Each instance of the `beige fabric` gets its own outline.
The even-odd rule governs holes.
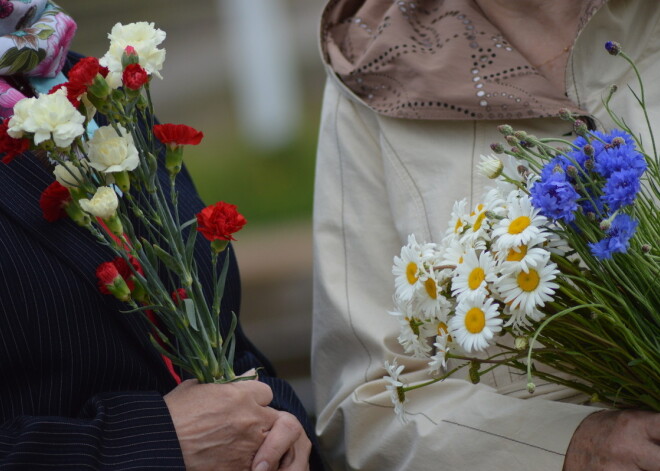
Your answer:
[[[443,233],[454,201],[466,196],[476,202],[485,184],[473,171],[480,154],[488,152],[488,145],[499,138],[495,128],[499,121],[405,120],[375,114],[339,82],[331,79],[325,93],[318,155],[314,221],[315,241],[313,364],[318,421],[317,430],[333,469],[379,470],[561,471],[566,448],[577,425],[594,408],[568,403],[582,400],[580,396],[555,385],[541,385],[532,397],[525,391],[525,379],[501,368],[476,386],[458,377],[410,394],[407,425],[398,423],[385,387],[383,361],[394,358],[406,366],[408,384],[427,379],[424,363],[404,356],[397,342],[398,324],[386,311],[392,308],[393,280],[391,273],[392,260],[411,232],[421,240],[437,241]],[[660,34],[657,29],[659,12],[655,2],[642,0],[625,2],[613,0],[596,14],[579,36],[567,68],[568,95],[576,103],[592,112],[598,122],[607,126],[609,122],[600,103],[601,93],[614,81],[621,87],[616,104],[635,128],[642,131],[644,121],[624,89],[634,78],[622,59],[611,57],[601,50],[606,39],[618,40],[637,59],[647,80],[647,98],[651,103],[651,118],[660,123],[660,87],[655,86],[653,78],[660,77]],[[571,130],[566,122],[548,118],[508,122],[539,135],[561,135]]]
[[[400,1],[332,0],[327,4],[322,17],[321,40],[324,61],[335,71],[345,85],[364,101],[370,108],[383,115],[411,119],[514,119],[555,116],[559,108],[564,107],[580,112],[562,91],[554,87],[533,65],[534,61],[526,58],[511,46],[495,26],[491,24],[474,0],[434,0]],[[585,24],[605,0],[584,0],[580,24]],[[567,38],[566,46],[570,46],[572,38]]]

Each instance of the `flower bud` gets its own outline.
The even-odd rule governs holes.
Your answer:
[[[128,301],[131,297],[131,292],[126,282],[112,262],[104,262],[97,268],[96,273],[100,290],[106,294],[111,294],[121,301]]]
[[[124,69],[131,64],[135,64],[139,63],[139,56],[135,48],[129,45],[125,48],[121,58],[122,68]]]
[[[528,384],[527,382],[527,391],[531,394],[533,394],[535,391],[536,387],[534,383],[533,382],[529,382]]]
[[[594,169],[595,163],[594,159],[590,158],[585,161],[584,166],[586,170],[590,171]]]
[[[567,175],[568,175],[573,178],[576,178],[578,175],[578,171],[576,167],[572,165],[568,165],[566,171]]]
[[[608,41],[605,44],[606,51],[611,55],[615,56],[621,53],[621,46],[618,42],[612,41]]]
[[[502,154],[504,151],[504,147],[501,143],[497,142],[495,142],[490,144],[490,147],[493,152],[497,154]]]
[[[610,229],[611,225],[611,221],[609,219],[605,219],[599,224],[599,228],[604,232],[606,232]]]
[[[510,145],[512,146],[516,146],[520,143],[519,139],[512,135],[507,135],[505,138],[506,142]]]
[[[512,135],[514,131],[513,132],[513,128],[509,125],[499,125],[497,129],[502,135],[507,136]]]
[[[612,138],[611,145],[613,147],[619,147],[623,145],[625,145],[625,141],[622,137],[618,136],[613,139]]]
[[[527,337],[516,337],[514,343],[514,348],[519,351],[522,351],[528,348],[528,341]]]
[[[652,249],[652,245],[647,243],[646,243],[641,246],[641,248],[642,252],[646,254],[650,253]]]
[[[469,375],[470,379],[473,384],[478,384],[480,381],[480,377],[479,373],[480,363],[476,361],[472,361],[470,365],[469,370]]]
[[[573,119],[572,117],[572,113],[566,108],[561,108],[558,113],[561,120],[571,121]]]
[[[589,157],[593,157],[594,156],[595,150],[593,146],[589,144],[587,144],[582,149],[585,155]]]
[[[501,160],[493,156],[485,156],[481,155],[481,162],[477,166],[478,171],[483,175],[490,179],[494,179],[500,176],[502,173],[504,166]]]
[[[579,136],[586,136],[588,132],[588,128],[586,123],[583,121],[578,119],[574,123],[574,132]]]
[[[524,140],[527,138],[527,134],[525,131],[519,130],[521,131],[515,131],[513,135],[518,139],[520,140]]]

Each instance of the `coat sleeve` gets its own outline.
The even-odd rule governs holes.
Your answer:
[[[103,393],[88,401],[77,418],[46,416],[18,416],[0,426],[0,468],[8,470],[58,469],[134,470],[141,469],[185,469],[175,430],[167,408],[161,395],[156,392]]]
[[[408,233],[416,233],[419,240],[431,240],[434,221],[444,229],[449,216],[438,208],[448,208],[472,183],[470,155],[475,132],[473,123],[420,122],[382,118],[345,96],[332,81],[326,88],[317,162],[314,225],[315,268],[314,279],[314,322],[312,369],[318,418],[316,428],[333,469],[359,470],[466,469],[477,471],[507,470],[522,471],[532,468],[541,471],[560,471],[572,433],[586,415],[595,412],[593,408],[548,399],[569,399],[575,393],[549,384],[539,386],[531,400],[525,389],[525,379],[503,370],[498,377],[484,378],[484,384],[474,385],[462,377],[448,379],[433,386],[408,393],[406,424],[398,422],[384,380],[383,361],[395,358],[405,366],[403,381],[412,383],[429,380],[425,362],[405,356],[397,341],[400,326],[387,312],[392,309],[393,281],[391,272],[393,256],[399,253]]]

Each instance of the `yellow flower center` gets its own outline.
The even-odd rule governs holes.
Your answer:
[[[531,223],[531,219],[526,216],[520,216],[511,222],[508,230],[509,234],[518,234],[524,231]]]
[[[438,324],[438,328],[437,329],[438,335],[443,335],[448,334],[448,328],[447,324],[443,322],[439,322]],[[447,341],[452,343],[452,339],[451,335],[447,335]]]
[[[458,218],[455,225],[454,230],[455,233],[458,233],[461,229],[463,227],[463,223],[461,219],[462,218]]]
[[[424,283],[424,286],[426,291],[429,296],[430,297],[435,300],[437,299],[437,287],[436,282],[432,278],[428,278]]]
[[[530,292],[534,291],[538,287],[540,283],[540,278],[538,273],[535,269],[530,269],[528,273],[521,271],[517,278],[517,282],[519,286],[523,291]]]
[[[474,224],[473,229],[474,232],[478,231],[481,228],[484,218],[485,220],[486,214],[487,213],[483,212],[479,214],[479,215],[476,219]]]
[[[479,288],[485,279],[485,271],[480,267],[476,267],[478,268],[473,269],[468,278],[468,285],[471,290],[475,290]]]
[[[517,247],[519,251],[515,251],[515,249],[510,249],[507,256],[506,261],[520,261],[526,256],[528,249],[526,245],[522,245],[518,247]]]
[[[468,331],[473,334],[480,333],[484,328],[486,323],[485,314],[480,308],[474,307],[467,311],[465,318],[465,326]]]
[[[418,279],[417,275],[418,269],[418,268],[416,264],[417,263],[411,262],[407,265],[406,270],[406,274],[408,282],[412,285],[416,283]]]

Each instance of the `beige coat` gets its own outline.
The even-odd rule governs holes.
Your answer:
[[[393,308],[392,256],[397,255],[411,232],[423,241],[438,241],[444,233],[453,202],[467,196],[474,204],[487,183],[473,171],[481,153],[489,153],[489,144],[500,137],[495,129],[499,121],[408,120],[385,117],[368,108],[330,74],[324,100],[318,156],[314,219],[315,241],[313,367],[318,421],[317,430],[333,469],[378,470],[560,471],[568,444],[576,427],[594,408],[575,404],[584,398],[557,385],[540,384],[534,396],[527,393],[525,376],[500,368],[476,386],[459,376],[408,395],[407,424],[398,423],[385,387],[383,361],[395,358],[406,367],[404,380],[409,383],[429,379],[424,362],[406,357],[397,342],[398,324],[387,312]],[[611,58],[602,47],[607,40],[618,40],[636,60],[646,80],[646,93],[652,122],[660,123],[660,32],[658,28],[660,9],[652,0],[612,1],[602,8],[583,29],[570,55],[566,75],[568,97],[595,117],[601,129],[612,127],[600,99],[611,83],[620,85],[614,107],[633,127],[643,133],[647,150],[651,150],[643,119],[625,85],[636,87],[634,76],[621,58]],[[509,122],[538,135],[560,135],[570,131],[569,123],[547,118]]]

